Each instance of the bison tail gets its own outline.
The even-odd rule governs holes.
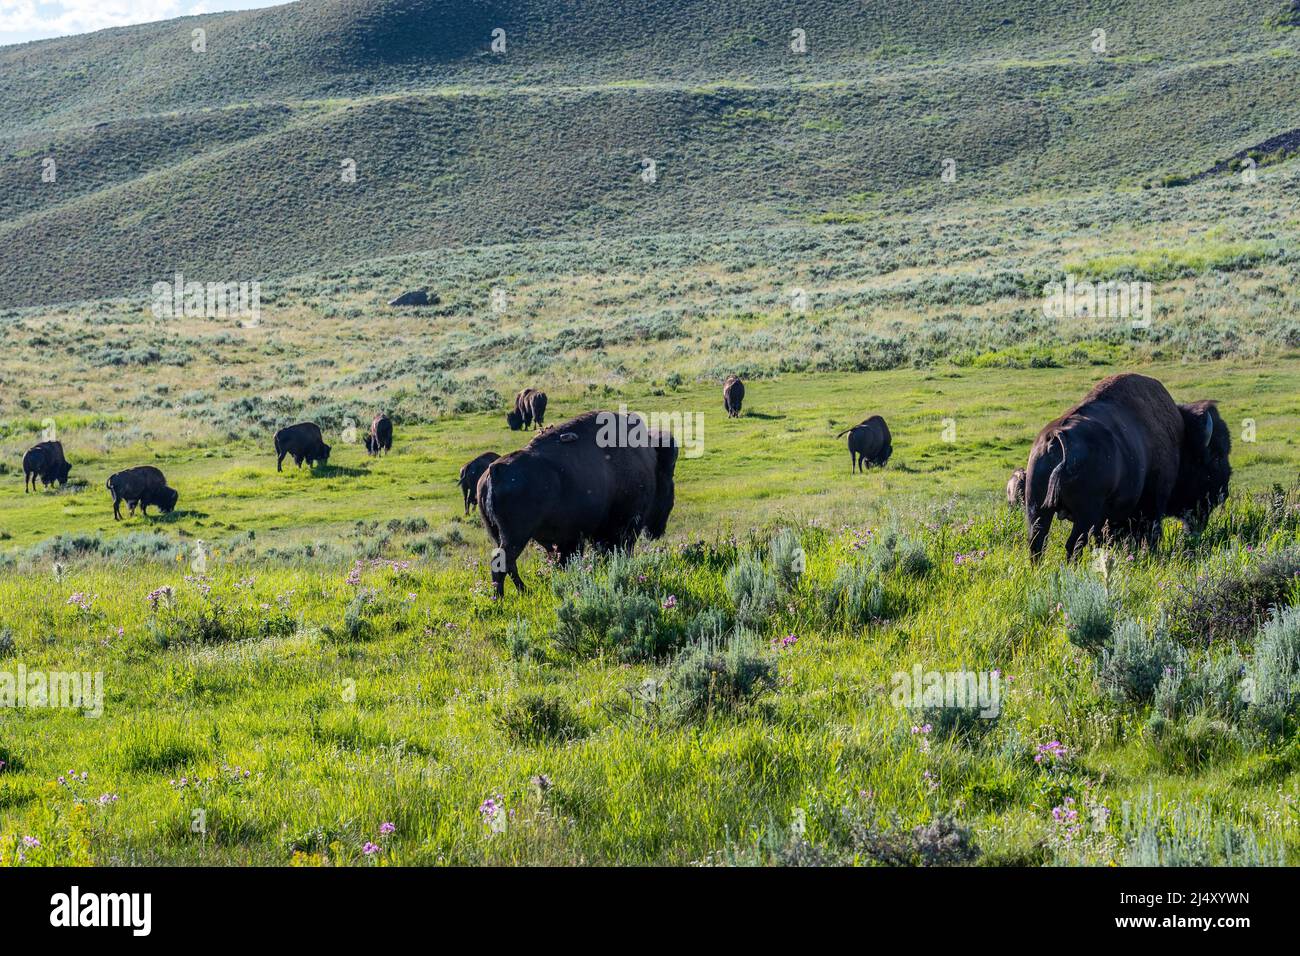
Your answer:
[[[1061,486],[1066,462],[1066,451],[1063,436],[1058,433],[1056,437],[1061,449],[1061,460],[1050,472],[1043,502],[1043,507],[1048,509],[1055,510],[1060,506]]]

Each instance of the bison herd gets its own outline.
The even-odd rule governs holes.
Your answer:
[[[1119,538],[1154,546],[1163,518],[1176,517],[1195,530],[1228,495],[1230,434],[1213,400],[1178,405],[1159,381],[1129,372],[1104,379],[1081,402],[1038,432],[1025,468],[1015,470],[1006,484],[1007,504],[1025,509],[1031,558],[1040,559],[1053,519],[1071,522],[1065,550],[1072,560],[1090,539]],[[634,413],[586,412],[558,426],[544,426],[547,394],[528,387],[517,393],[506,422],[513,431],[533,427],[538,433],[522,448],[505,456],[486,451],[463,465],[458,478],[466,516],[476,507],[495,546],[490,570],[496,594],[502,596],[507,576],[523,592],[516,561],[529,542],[536,542],[562,562],[591,545],[602,550],[630,550],[640,535],[655,540],[664,534],[674,502],[674,474],[680,448],[674,435],[653,431]],[[131,513],[153,506],[166,513],[174,510],[179,496],[156,467],[140,466],[115,473],[107,481],[116,521],[124,501]],[[891,432],[882,416],[874,415],[835,436],[847,437],[853,473],[886,465],[893,452]],[[287,456],[299,467],[327,464],[331,451],[317,423],[303,422],[278,430],[273,437],[278,472]],[[59,441],[41,441],[23,457],[25,491],[67,481],[71,469]],[[393,425],[387,413],[376,414],[364,441],[367,454],[378,455],[393,448]],[[724,409],[729,417],[740,417],[745,385],[733,374],[723,385]],[[642,433],[647,441],[613,446],[600,438],[613,419],[619,435]]]

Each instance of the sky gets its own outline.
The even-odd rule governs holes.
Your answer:
[[[0,45],[25,42],[38,39],[83,33],[118,26],[168,19],[182,16],[270,6],[286,0],[0,0]]]

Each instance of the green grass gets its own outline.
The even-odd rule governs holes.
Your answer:
[[[769,529],[795,527],[807,556],[804,572],[750,628],[778,683],[728,707],[675,710],[672,653],[649,661],[608,644],[556,640],[560,605],[605,574],[603,562],[558,574],[533,550],[522,563],[530,594],[490,598],[485,533],[462,518],[451,476],[471,453],[520,441],[494,416],[457,416],[432,427],[400,429],[394,454],[377,462],[342,447],[334,474],[273,473],[264,450],[239,442],[209,450],[164,445],[153,450],[183,496],[176,516],[113,526],[99,474],[135,457],[130,447],[74,467],[91,485],[80,493],[4,494],[0,519],[19,562],[0,581],[0,624],[16,645],[0,665],[104,672],[105,708],[99,719],[51,709],[6,713],[0,776],[0,851],[3,862],[54,863],[673,863],[792,859],[790,820],[803,810],[811,845],[842,853],[844,815],[916,825],[950,813],[971,829],[983,863],[1137,862],[1157,830],[1167,854],[1176,836],[1217,862],[1247,841],[1261,860],[1296,854],[1295,830],[1285,823],[1298,778],[1287,749],[1240,723],[1202,757],[1147,727],[1151,707],[1110,702],[1091,657],[1071,644],[1059,613],[1036,611],[1061,559],[1060,534],[1044,567],[1027,565],[1021,518],[998,500],[1007,470],[1023,460],[1032,431],[1106,370],[1070,368],[780,378],[752,384],[739,421],[712,412],[714,389],[627,397],[632,407],[706,411],[706,454],[678,466],[678,504],[663,548],[646,547],[618,586],[647,596],[670,648],[702,612],[734,608],[724,578],[742,553],[766,554]],[[1230,422],[1255,417],[1258,441],[1236,444],[1236,496],[1195,547],[1170,523],[1160,554],[1119,561],[1108,588],[1123,614],[1151,622],[1198,573],[1300,540],[1294,521],[1270,519],[1251,494],[1294,478],[1295,365],[1154,367],[1178,398],[1214,394]],[[911,730],[919,717],[890,703],[894,675],[911,667],[997,669],[1013,678],[997,725],[978,739],[934,740],[926,751]],[[896,451],[888,469],[851,477],[834,430],[874,409],[890,417]],[[52,557],[29,548],[54,530],[112,541],[145,529],[166,536],[156,558]],[[843,567],[877,567],[882,616],[863,627],[829,613],[823,595]],[[897,531],[924,544],[930,570],[883,562],[872,544]],[[1067,840],[1050,811],[1068,798],[1110,818]],[[1056,739],[1070,748],[1068,766],[1050,773],[1032,759],[1035,746]],[[512,815],[504,832],[493,832],[478,808],[499,793]],[[193,539],[208,541],[203,591],[192,578]],[[176,603],[152,609],[146,595],[166,584]],[[644,679],[663,681],[657,702],[639,699]],[[957,419],[957,442],[940,440],[944,417]],[[87,782],[57,784],[72,769]],[[360,583],[345,580],[360,559]],[[206,833],[190,828],[201,809]]]

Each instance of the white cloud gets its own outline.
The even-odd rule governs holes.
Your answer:
[[[168,19],[185,15],[266,6],[284,0],[0,0],[0,43],[22,42],[34,39],[82,33],[118,26]]]

